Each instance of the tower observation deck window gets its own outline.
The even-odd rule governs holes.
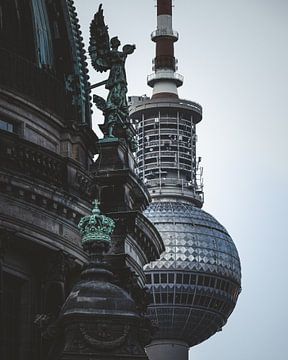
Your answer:
[[[169,273],[168,276],[168,283],[173,284],[174,284],[174,275],[176,274],[172,273]]]
[[[170,284],[185,285],[189,285],[213,288],[224,292],[231,297],[231,299],[235,298],[238,294],[236,285],[227,280],[221,280],[211,276],[188,274],[190,273],[173,273],[159,272],[161,273],[147,274],[146,279],[148,284],[152,284],[152,277],[154,280],[154,284],[163,284],[161,285]],[[205,306],[209,306],[210,300],[205,299],[201,299],[202,303],[204,300]],[[194,300],[191,298],[189,298],[185,295],[184,303]],[[182,302],[178,295],[178,301]],[[214,302],[212,302],[212,309],[214,306]],[[197,296],[203,296],[198,294],[197,294]],[[185,290],[181,293],[184,294]],[[200,300],[198,298],[195,300]]]
[[[168,293],[168,302],[169,304],[173,304],[173,302],[174,294],[172,293]]]
[[[146,274],[146,281],[147,283],[151,283],[151,274]]]
[[[164,303],[164,304],[168,302],[168,297],[167,293],[162,293],[162,303]]]
[[[185,305],[187,302],[188,294],[186,293],[182,293],[181,303]]]
[[[160,295],[161,294],[157,293],[155,295],[155,303],[161,303],[160,299]]]
[[[181,273],[179,274],[180,273],[176,274],[176,283],[178,284],[182,284],[182,274]]]
[[[191,275],[190,282],[191,285],[195,285],[196,283],[196,275]]]
[[[154,283],[158,284],[159,282],[159,274],[154,274]]]
[[[189,274],[184,274],[183,277],[183,284],[189,284]]]

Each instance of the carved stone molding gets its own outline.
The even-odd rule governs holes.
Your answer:
[[[80,332],[85,342],[90,346],[97,349],[110,351],[110,350],[121,346],[125,342],[131,327],[128,325],[110,325],[103,323],[99,322],[99,323],[91,325],[80,324],[79,326]]]

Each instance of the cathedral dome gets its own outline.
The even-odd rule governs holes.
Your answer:
[[[133,318],[137,317],[135,303],[128,293],[116,285],[108,281],[107,281],[111,274],[111,273],[104,269],[94,269],[92,268],[85,272],[92,274],[92,277],[88,277],[84,276],[84,279],[75,285],[72,291],[66,301],[62,309],[62,313],[64,318],[76,316],[91,316],[118,317],[125,316],[125,318],[129,317]],[[99,278],[92,278],[96,275]]]
[[[166,249],[158,261],[152,262],[145,267],[147,279],[147,285],[153,297],[153,302],[149,306],[149,315],[160,328],[153,338],[178,339],[186,342],[191,346],[198,344],[211,336],[222,328],[233,310],[240,292],[241,270],[239,257],[235,246],[227,231],[214,217],[190,203],[171,201],[161,201],[153,202],[144,213],[148,219],[152,221],[162,236]]]

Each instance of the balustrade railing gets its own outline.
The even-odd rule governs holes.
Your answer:
[[[9,170],[34,179],[38,179],[55,186],[60,187],[65,189],[67,186],[67,168],[66,161],[56,154],[51,151],[42,148],[35,144],[20,138],[14,134],[10,134],[0,130],[0,168]]]

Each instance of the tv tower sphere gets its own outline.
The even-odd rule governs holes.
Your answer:
[[[153,301],[148,308],[149,316],[158,327],[152,342],[146,349],[150,360],[188,359],[188,351],[190,347],[200,343],[222,329],[235,306],[241,289],[241,271],[240,262],[236,247],[226,229],[212,216],[201,209],[204,201],[203,197],[200,160],[196,155],[196,124],[202,120],[202,109],[199,104],[179,98],[177,88],[183,84],[183,77],[176,73],[176,60],[174,56],[174,42],[178,40],[178,34],[172,28],[172,0],[157,0],[157,29],[152,34],[152,39],[156,44],[156,56],[153,62],[154,73],[148,76],[148,83],[153,89],[152,98],[144,97],[130,97],[130,115],[137,129],[139,147],[137,157],[139,175],[147,185],[153,201],[144,213],[155,225],[163,239],[166,249],[158,261],[152,262],[145,267],[147,282]]]

